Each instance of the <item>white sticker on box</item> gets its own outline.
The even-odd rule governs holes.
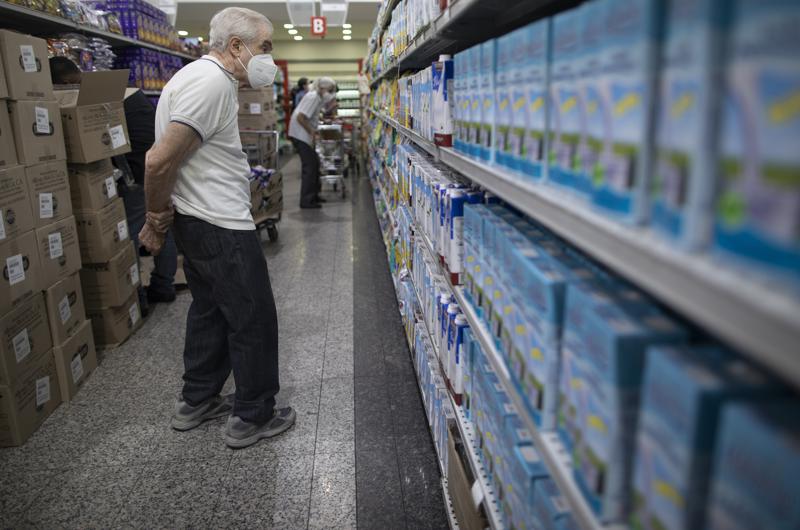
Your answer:
[[[25,280],[25,274],[23,256],[19,254],[10,257],[6,259],[6,265],[9,284],[12,286]]]
[[[117,149],[127,144],[127,140],[125,137],[124,130],[122,125],[118,125],[110,128],[109,131],[111,139],[112,148]]]
[[[13,337],[12,342],[17,363],[22,362],[31,352],[31,347],[27,328],[26,328]]]
[[[134,303],[129,309],[129,314],[132,325],[136,325],[137,321],[138,323],[139,315],[138,308],[136,304]]]
[[[22,62],[23,69],[27,73],[32,73],[37,71],[36,59],[34,51],[32,45],[20,45],[20,51]]]
[[[73,383],[76,384],[80,381],[84,373],[82,362],[82,359],[80,355],[75,355],[70,364],[72,376]]]
[[[0,208],[0,240],[2,240],[6,238],[6,234],[4,222],[3,212]]]
[[[120,242],[129,238],[127,221],[122,219],[117,225],[117,230]]]
[[[63,247],[61,233],[57,232],[55,233],[49,234],[49,253],[51,259],[55,259],[59,258],[63,256]]]
[[[50,132],[49,110],[44,107],[35,106],[36,132],[40,134],[49,134]]]
[[[69,303],[69,299],[66,294],[59,303],[58,307],[61,323],[64,324],[71,319],[71,308]]]
[[[36,380],[36,406],[38,407],[43,405],[50,400],[50,380],[49,376],[47,376]]]
[[[54,214],[53,197],[53,193],[39,193],[39,199],[40,219],[48,219],[52,218]]]
[[[480,505],[483,500],[484,496],[483,490],[478,480],[473,483],[471,490],[472,498],[475,508],[478,509]]]
[[[134,286],[138,284],[140,280],[138,264],[133,264],[130,268],[130,274],[131,282]]]
[[[262,105],[259,103],[250,103],[249,108],[250,115],[251,114],[261,114],[262,112]]]
[[[116,182],[113,176],[110,176],[105,179],[105,183],[106,193],[107,198],[112,198],[117,196],[117,191]]]

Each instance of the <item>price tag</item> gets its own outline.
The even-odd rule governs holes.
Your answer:
[[[117,225],[117,230],[120,242],[129,238],[127,221],[122,219]]]
[[[132,325],[135,326],[138,321],[139,317],[139,313],[137,305],[135,303],[129,307],[129,314]]]
[[[117,196],[117,191],[116,182],[113,176],[109,176],[109,177],[105,179],[106,197],[111,198]]]
[[[117,149],[127,144],[127,140],[124,133],[123,126],[119,125],[109,129],[111,140],[112,148]]]
[[[6,259],[6,265],[9,283],[12,286],[25,280],[25,274],[23,256],[19,253],[18,255],[12,256]]]
[[[259,103],[250,103],[249,108],[250,115],[251,114],[261,114],[262,112],[262,105]]]
[[[3,212],[0,208],[0,240],[2,240],[6,238],[6,232],[4,223],[4,219]]]
[[[49,376],[47,376],[36,380],[36,405],[37,407],[41,406],[46,403],[50,400],[50,380]]]
[[[48,219],[52,218],[54,214],[53,199],[53,193],[39,193],[40,219]]]
[[[135,264],[130,267],[130,274],[131,282],[134,286],[138,284],[140,280],[139,269],[138,264]]]
[[[49,112],[47,108],[35,106],[36,132],[40,134],[50,134],[49,116]]]
[[[12,342],[17,363],[19,363],[27,357],[31,352],[31,347],[27,328],[26,328],[13,337]]]
[[[26,73],[32,73],[37,71],[36,60],[34,52],[32,45],[20,45],[20,53],[21,55],[23,68]]]
[[[69,302],[68,296],[65,295],[61,301],[59,302],[58,307],[60,317],[62,324],[64,324],[71,319],[71,310]]]
[[[84,373],[81,356],[77,353],[70,363],[73,383],[76,384],[80,381]]]
[[[48,236],[49,240],[49,251],[51,259],[55,259],[59,258],[63,256],[63,248],[61,234],[59,231]]]

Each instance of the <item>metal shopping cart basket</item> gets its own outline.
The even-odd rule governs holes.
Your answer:
[[[251,171],[250,177],[251,211],[256,227],[259,231],[265,230],[270,241],[276,241],[278,237],[277,223],[281,220],[283,205],[282,174],[277,170],[279,133],[272,130],[241,130],[240,134],[243,150],[247,156]]]
[[[316,150],[320,161],[320,179],[322,183],[332,184],[333,190],[341,192],[342,199],[346,197],[346,187],[344,179],[347,173],[349,163],[345,150],[345,140],[340,123],[330,125],[318,125],[319,139],[316,146]]]

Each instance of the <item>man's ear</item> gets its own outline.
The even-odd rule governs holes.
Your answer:
[[[239,57],[241,53],[243,48],[242,44],[242,40],[238,37],[233,36],[230,41],[229,48],[235,57]]]

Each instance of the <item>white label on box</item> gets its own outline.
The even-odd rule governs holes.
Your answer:
[[[47,376],[36,380],[36,406],[38,407],[43,405],[50,400],[50,380],[49,376]]]
[[[138,264],[133,264],[130,268],[130,274],[131,282],[134,286],[138,284],[140,279],[139,275],[139,271]]]
[[[17,363],[19,363],[27,357],[31,352],[31,347],[27,327],[13,337],[12,342]]]
[[[64,324],[71,318],[71,310],[68,297],[66,294],[59,303],[58,307],[61,323]]]
[[[137,321],[138,323],[139,314],[137,305],[134,303],[129,309],[129,314],[132,325],[136,325]]]
[[[36,106],[35,108],[36,132],[40,134],[50,134],[49,113],[47,108]]]
[[[54,214],[53,199],[53,193],[40,193],[39,196],[40,218],[44,219],[48,219],[52,218]]]
[[[75,355],[70,364],[72,376],[73,383],[76,384],[80,381],[84,373],[82,362],[82,359],[80,355]]]
[[[34,51],[32,45],[20,45],[20,51],[22,62],[23,69],[27,73],[32,73],[37,71],[36,60]]]
[[[128,231],[128,226],[126,220],[121,220],[117,225],[117,230],[120,242],[129,238]]]
[[[25,280],[25,274],[23,258],[21,254],[13,256],[6,259],[6,265],[9,284],[12,286]]]
[[[113,176],[109,176],[109,177],[105,179],[106,195],[109,199],[117,196],[116,182]]]
[[[118,125],[110,128],[109,131],[111,139],[112,148],[117,149],[127,144],[127,142],[122,125]]]
[[[249,110],[250,114],[261,114],[262,112],[262,105],[259,103],[250,103],[249,106]]]
[[[4,222],[3,212],[0,208],[0,240],[2,240],[6,238],[6,234]]]
[[[59,258],[63,256],[63,247],[62,240],[60,231],[49,235],[49,251],[51,259],[55,259]]]
[[[473,484],[471,489],[472,499],[475,507],[477,510],[483,500],[484,496],[483,490],[478,480],[477,479]]]

